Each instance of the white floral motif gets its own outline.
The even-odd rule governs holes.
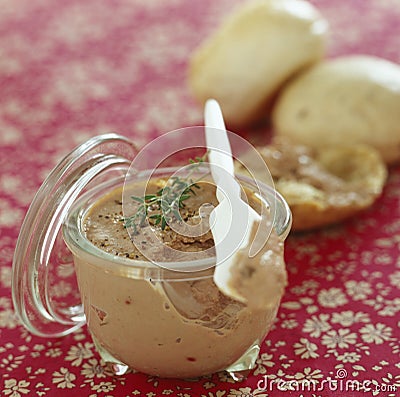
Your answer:
[[[313,381],[311,380],[317,381],[323,377],[321,370],[317,369],[313,370],[309,367],[305,367],[307,368],[304,368],[303,372],[298,372],[293,376],[288,376],[288,378],[293,378],[300,381],[303,380]]]
[[[321,290],[318,295],[318,300],[321,306],[330,308],[334,308],[346,304],[348,301],[345,295],[340,288],[331,288],[327,290],[325,289]]]
[[[253,390],[252,391],[250,387],[246,387],[242,388],[236,389],[231,389],[227,397],[253,397],[251,396],[258,397],[267,397],[268,395],[261,390],[257,389]]]
[[[60,357],[58,356],[62,355],[62,350],[60,348],[56,347],[57,348],[50,348],[46,351],[45,356],[48,357],[53,357],[51,358]]]
[[[217,373],[220,382],[229,383],[235,383],[235,381],[228,373],[224,371],[225,372],[218,372],[218,375]]]
[[[294,294],[299,295],[303,294],[307,292],[307,290],[313,291],[313,292],[319,287],[319,283],[317,281],[313,280],[304,280],[301,285],[292,287],[291,290]]]
[[[257,366],[254,372],[254,375],[264,374],[267,372],[266,367],[272,367],[276,364],[271,360],[273,358],[272,354],[263,353],[256,361]]]
[[[80,4],[72,5],[65,10],[65,12],[61,12],[58,19],[50,22],[47,27],[50,32],[46,33],[67,45],[73,47],[80,43],[87,41],[99,39],[102,39],[122,20],[116,16],[112,21],[106,17],[108,8],[101,4],[94,10],[90,8],[90,3],[86,4]],[[117,16],[121,17],[120,12]]]
[[[302,338],[299,340],[301,341],[294,344],[295,352],[296,355],[300,355],[300,357],[305,359],[308,358],[315,358],[319,356],[318,352],[317,354],[318,347],[317,345],[311,342],[307,339],[306,338]]]
[[[311,337],[320,337],[321,333],[326,331],[330,329],[331,327],[327,320],[329,319],[329,315],[323,314],[318,315],[320,316],[312,316],[311,319],[307,319],[305,323],[303,328],[303,332],[305,332],[309,333]]]
[[[19,225],[21,223],[24,213],[18,208],[13,207],[7,200],[3,199],[1,200],[0,201],[0,226],[10,227]]]
[[[298,322],[294,319],[286,319],[281,322],[281,327],[285,329],[293,329],[297,327],[298,326]]]
[[[85,334],[81,331],[83,331],[81,327],[80,329],[76,330],[73,334],[73,337],[75,341],[80,341],[85,339]]]
[[[374,259],[376,264],[389,265],[392,263],[392,257],[387,253],[382,253]]]
[[[108,68],[103,65],[107,64],[107,60],[102,58],[93,58],[90,64],[85,63],[81,61],[74,61],[67,64],[57,64],[49,77],[52,81],[51,88],[42,99],[43,103],[48,107],[58,102],[62,102],[67,106],[74,110],[78,109],[82,106],[89,100],[100,100],[106,98],[110,92],[110,88],[102,76],[107,73]]]
[[[44,350],[45,348],[46,347],[42,344],[35,344],[33,347],[34,352],[35,351],[38,351],[39,352]]]
[[[185,60],[189,51],[188,42],[184,42],[177,40],[180,35],[187,35],[191,33],[191,31],[185,22],[178,20],[174,21],[173,28],[171,28],[171,22],[167,19],[164,24],[159,24],[151,30],[145,30],[138,32],[140,35],[140,40],[138,40],[138,53],[136,54],[136,63],[140,63],[158,71],[161,72],[166,68],[171,61]],[[174,42],[174,47],[168,44]]]
[[[87,378],[105,378],[107,375],[110,376],[112,375],[112,371],[109,370],[99,362],[98,361],[97,359],[93,358],[94,359],[89,359],[87,363],[84,363],[82,367],[81,374],[85,376]]]
[[[1,267],[0,268],[0,284],[2,284],[5,288],[7,287],[11,287],[11,267],[9,266],[3,266]]]
[[[206,395],[202,394],[201,397],[222,397],[226,395],[226,391],[220,390],[214,393],[210,392],[207,394]]]
[[[387,373],[387,375],[383,377],[382,378],[383,383],[387,385],[395,386],[396,387],[396,391],[400,386],[400,374],[396,375],[394,375],[391,373]]]
[[[75,270],[73,264],[74,263],[68,263],[66,264],[60,264],[57,268],[57,276],[64,278],[66,278],[70,277],[74,274]]]
[[[61,367],[59,371],[54,371],[53,376],[52,383],[57,384],[57,388],[61,388],[63,389],[67,388],[70,389],[76,386],[73,382],[76,378],[74,374],[69,372],[67,368],[63,367]]]
[[[11,371],[17,368],[22,362],[25,356],[19,356],[15,357],[11,354],[10,353],[7,357],[2,359],[0,363],[0,368],[5,368],[8,370],[6,371]]]
[[[347,292],[355,301],[367,299],[366,298],[373,293],[373,291],[369,283],[365,281],[361,281],[357,282],[357,281],[350,280],[345,283],[346,288]]]
[[[311,306],[307,306],[306,310],[308,314],[312,314],[316,313],[319,309],[320,308],[316,305],[309,305]]]
[[[0,145],[16,145],[22,141],[23,135],[22,135],[20,130],[17,128],[11,123],[4,120],[2,120],[0,125],[2,129],[2,133],[0,135]],[[12,224],[12,213],[11,216],[5,219],[10,219],[10,223]],[[4,225],[8,225],[7,221]],[[2,223],[1,221],[0,224]]]
[[[332,323],[338,323],[344,327],[349,327],[358,322],[362,322],[365,323],[369,321],[369,317],[368,314],[362,312],[358,312],[356,313],[352,311],[342,311],[344,312],[337,313],[333,313],[332,318]]]
[[[60,282],[52,286],[51,291],[51,295],[60,298],[65,297],[69,295],[71,293],[72,289],[72,288],[71,284],[63,280],[60,281]]]
[[[337,356],[337,360],[342,362],[345,363],[354,363],[360,361],[361,357],[361,355],[355,352],[344,352],[344,353]]]
[[[24,380],[17,381],[16,379],[6,379],[4,382],[4,388],[3,392],[6,396],[11,397],[21,397],[22,394],[27,394],[31,391],[27,388],[30,384],[31,383]]]
[[[385,300],[384,303],[384,307],[380,310],[378,312],[379,315],[384,316],[388,316],[392,317],[396,315],[400,310],[400,298],[396,298],[392,300]]]
[[[39,397],[45,396],[47,391],[51,390],[50,389],[49,387],[45,387],[45,385],[41,382],[39,382],[35,385],[36,393]]]
[[[192,125],[198,119],[198,114],[196,110],[191,107],[181,107],[173,106],[173,104],[187,102],[187,92],[183,89],[172,89],[167,85],[160,87],[158,83],[158,87],[149,87],[148,91],[143,97],[141,101],[145,101],[144,106],[138,103],[137,111],[141,111],[141,120],[137,121],[134,127],[139,132],[148,131],[152,129],[156,129],[160,131],[165,131],[165,129],[171,130],[182,127],[182,123],[188,125]]]
[[[396,271],[389,275],[390,283],[395,287],[399,289],[400,289],[400,271]]]
[[[18,324],[18,319],[16,313],[11,309],[6,309],[8,310],[0,311],[0,328],[7,328],[11,329],[15,328]]]
[[[82,364],[82,360],[85,359],[93,357],[93,353],[90,349],[94,346],[90,343],[86,342],[83,346],[82,343],[78,343],[76,346],[72,346],[69,350],[68,355],[65,359],[67,361],[71,361],[71,365],[74,366],[79,366]]]
[[[337,330],[331,330],[326,333],[322,338],[322,344],[328,346],[326,347],[334,349],[339,348],[348,348],[350,344],[355,344],[357,336],[355,333],[351,333],[349,329],[341,329]]]
[[[216,386],[215,383],[207,381],[207,383],[206,381],[203,385],[203,388],[207,390],[208,389],[210,389]]]
[[[10,299],[9,299],[6,297],[0,297],[0,308],[7,309],[11,308],[11,303]]]
[[[364,326],[364,327],[360,329],[361,336],[364,341],[368,343],[382,344],[383,342],[391,339],[392,332],[392,328],[389,327],[381,323],[377,323],[376,325],[372,324],[368,324]]]
[[[104,392],[104,393],[112,391],[115,389],[116,385],[111,382],[100,382],[100,384],[92,386],[92,390],[98,392]]]

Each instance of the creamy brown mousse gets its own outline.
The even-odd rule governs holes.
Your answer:
[[[268,291],[256,299],[257,305],[247,305],[236,301],[222,294],[212,280],[213,268],[197,273],[180,273],[163,270],[164,279],[151,278],[158,270],[154,264],[139,263],[134,260],[146,260],[142,251],[134,246],[124,226],[121,199],[122,191],[119,187],[98,200],[88,212],[83,225],[86,236],[93,244],[115,257],[115,272],[112,258],[107,269],[98,266],[97,259],[88,260],[86,256],[75,255],[78,281],[89,328],[97,344],[117,359],[136,370],[153,375],[184,378],[195,377],[226,369],[242,357],[251,346],[259,346],[273,323],[286,281],[286,273],[283,257],[283,243],[274,230],[259,255],[248,261],[243,251],[240,262],[240,281],[247,290],[246,295],[251,297],[252,284],[257,285],[256,291],[262,290],[263,282]],[[213,240],[210,230],[195,238],[181,236],[167,228],[163,231],[149,225],[167,245],[182,250],[212,253]],[[188,223],[199,223],[199,207],[205,203],[216,205],[215,187],[208,183],[200,183],[200,189],[186,201],[181,211],[182,218]],[[118,257],[123,257],[125,262],[132,260],[132,272],[119,270]],[[260,208],[260,201],[251,192],[247,192],[250,203],[256,210]],[[150,181],[148,192],[154,191],[164,184],[163,180]],[[270,288],[274,284],[273,294]]]
[[[281,270],[284,265],[282,253],[284,243],[276,234],[272,232],[269,237],[268,248],[262,249],[253,255],[251,251],[251,245],[243,248],[236,253],[231,271],[231,277],[229,281],[229,286],[241,296],[245,298],[247,306],[253,309],[265,309],[267,305],[274,306],[278,304],[283,292],[283,287],[286,283],[286,273]],[[257,237],[257,228],[262,227],[269,231],[269,224],[270,220],[262,218],[261,222],[255,222],[252,229],[250,240],[255,244],[258,238],[264,239],[263,233]]]

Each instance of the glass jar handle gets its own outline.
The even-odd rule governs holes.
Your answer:
[[[78,292],[71,254],[63,241],[61,228],[70,207],[81,193],[96,180],[108,176],[113,172],[125,175],[137,151],[135,145],[125,137],[111,133],[92,138],[78,147],[65,157],[51,172],[38,191],[28,211],[22,226],[14,254],[12,273],[12,296],[15,310],[24,326],[32,333],[40,336],[53,337],[65,335],[80,327],[86,322]]]

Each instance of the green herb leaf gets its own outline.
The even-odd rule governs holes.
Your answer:
[[[148,194],[143,197],[131,196],[132,200],[136,201],[139,205],[135,214],[129,217],[123,219],[125,228],[132,228],[135,235],[138,233],[138,226],[144,226],[147,217],[153,221],[155,226],[160,225],[163,231],[174,216],[178,221],[182,219],[178,210],[186,206],[183,202],[190,198],[190,196],[196,194],[193,188],[200,189],[200,187],[196,182],[192,180],[191,176],[194,171],[205,159],[207,153],[202,157],[195,157],[195,160],[189,158],[190,168],[189,175],[185,178],[174,176],[170,178],[171,182],[167,185],[160,189],[154,194]],[[160,211],[160,213],[148,215],[148,210],[151,205],[151,210]]]
[[[139,197],[135,196],[131,196],[131,198],[135,201],[140,203],[144,203],[145,199],[144,201],[144,198]]]

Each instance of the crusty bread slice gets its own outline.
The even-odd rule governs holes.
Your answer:
[[[274,142],[270,145],[257,148],[269,168],[277,191],[281,193],[288,203],[293,215],[293,223],[292,230],[297,231],[308,230],[317,228],[342,221],[371,206],[381,193],[387,177],[387,169],[379,153],[372,147],[365,145],[339,146],[323,147],[316,151],[301,145],[295,145],[286,141],[281,140]],[[251,168],[251,159],[243,157],[243,165],[236,163],[236,172],[246,172],[244,166],[257,178],[259,172]]]

